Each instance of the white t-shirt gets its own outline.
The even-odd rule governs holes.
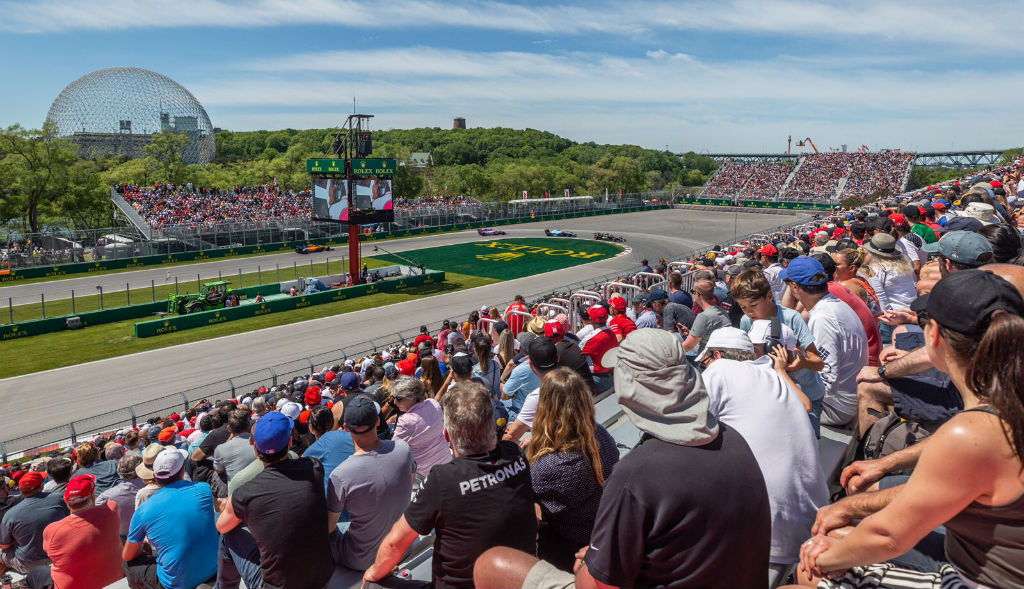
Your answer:
[[[751,449],[760,467],[767,486],[772,516],[771,563],[792,564],[798,561],[800,544],[808,537],[818,509],[828,503],[828,491],[819,461],[817,441],[806,412],[797,395],[774,370],[770,359],[764,356],[752,362],[741,362],[724,359],[714,361],[703,373],[703,379],[710,399],[709,412],[741,434]]]
[[[857,412],[857,376],[861,368],[868,365],[868,348],[865,330],[855,312],[844,302],[832,295],[827,295],[810,310],[808,324],[813,334],[816,347],[825,364],[820,376],[825,388],[824,404],[834,409],[840,414],[854,416]]]
[[[779,277],[784,268],[778,263],[774,263],[765,268],[764,272],[769,282],[774,301],[780,305],[785,292],[786,286],[785,282]]]
[[[529,393],[525,399],[522,407],[516,418],[516,420],[521,422],[531,428],[535,419],[536,414],[539,402],[539,387]]]
[[[920,246],[915,241],[924,241],[920,237],[913,233],[909,233],[898,240],[897,244],[903,252],[912,262],[919,261],[922,265],[928,263],[928,254],[922,250]],[[916,237],[916,240],[910,236]]]
[[[916,281],[913,273],[899,275],[894,271],[884,269],[877,265],[872,267],[875,275],[866,279],[875,292],[879,300],[879,304],[882,311],[894,311],[906,308],[917,298]]]

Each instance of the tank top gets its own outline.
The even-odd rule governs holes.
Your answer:
[[[997,506],[984,505],[974,502],[945,524],[946,530],[945,549],[948,561],[970,580],[983,585],[994,587],[1024,587],[1024,498],[1023,494],[1008,504]],[[998,412],[990,406],[981,406],[964,411],[980,411],[999,416]]]

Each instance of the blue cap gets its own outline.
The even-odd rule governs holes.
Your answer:
[[[267,413],[258,419],[252,431],[252,439],[257,450],[263,454],[276,454],[287,450],[291,436],[293,425],[292,420],[282,413],[276,411]]]
[[[928,253],[937,253],[954,262],[970,266],[979,266],[993,262],[993,249],[990,242],[979,234],[973,232],[956,230],[945,233],[937,242],[925,245],[922,249]]]
[[[350,429],[354,427],[367,427],[376,428],[380,411],[379,405],[368,396],[364,394],[360,394],[351,398],[348,402],[344,404],[343,423]]]
[[[805,256],[801,256],[792,260],[787,267],[780,274],[781,279],[790,281],[800,285],[811,286],[826,284],[828,281],[828,277],[821,263],[817,260],[813,258]]]
[[[359,388],[360,381],[358,373],[352,372],[346,372],[341,377],[340,385],[346,390],[353,390]]]

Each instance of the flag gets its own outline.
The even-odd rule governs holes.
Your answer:
[[[527,200],[528,196],[528,191],[524,190],[522,193],[522,198],[523,200]]]
[[[549,191],[545,191],[545,197],[546,199],[549,198]]]
[[[564,196],[565,198],[569,198],[570,196],[570,190],[568,189],[564,189]]]

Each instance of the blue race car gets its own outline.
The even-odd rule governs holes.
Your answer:
[[[507,235],[505,231],[493,228],[478,228],[478,234],[481,236]]]
[[[558,229],[545,229],[545,235],[551,237],[568,237],[573,238],[578,237],[576,233],[571,232]]]

